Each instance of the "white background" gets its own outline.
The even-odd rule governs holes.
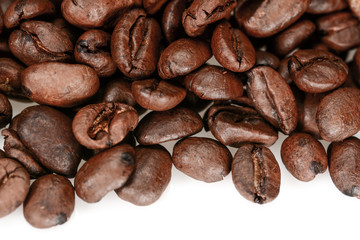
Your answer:
[[[360,206],[360,200],[346,196],[336,189],[331,180],[328,172],[317,176],[313,181],[305,183],[297,180],[285,169],[280,157],[280,146],[285,136],[280,134],[279,140],[271,149],[279,163],[281,170],[281,187],[279,196],[272,202],[262,205],[255,204],[244,199],[237,191],[232,182],[231,173],[222,181],[215,183],[204,183],[190,178],[173,167],[171,181],[168,187],[160,199],[152,205],[144,207],[138,207],[122,200],[112,191],[98,203],[88,204],[77,198],[74,212],[69,221],[63,225],[47,229],[35,229],[27,223],[23,216],[22,206],[8,216],[0,219],[0,239],[63,239],[73,239],[77,237],[84,239],[250,239],[327,239],[343,239],[349,237],[358,237]],[[11,101],[14,109],[14,115],[18,114],[28,104]],[[171,154],[174,142],[165,144]],[[236,153],[236,148],[230,148],[232,154]],[[202,136],[207,134],[202,132],[195,136]],[[4,142],[1,136],[1,147]],[[328,144],[323,142],[326,149]],[[360,137],[360,132],[355,136]]]

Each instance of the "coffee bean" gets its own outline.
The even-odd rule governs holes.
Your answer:
[[[2,94],[0,94],[0,128],[6,127],[5,126],[9,123],[10,123],[12,116],[12,107],[7,97]]]
[[[21,90],[21,73],[24,69],[25,68],[12,59],[8,58],[0,58],[0,91],[4,93],[5,95],[15,97],[23,97],[24,99],[24,95]]]
[[[161,8],[167,1],[168,0],[143,0],[143,7],[146,11],[146,12],[150,14],[154,14],[158,12]]]
[[[329,0],[325,1],[321,0],[311,0],[310,3],[309,8],[308,6],[307,12],[313,14],[322,14],[329,13],[341,10],[347,7],[346,1],[344,0]]]
[[[159,47],[161,35],[161,28],[155,19],[147,17],[146,13],[141,9],[134,9],[122,15],[116,26],[112,35],[111,44],[111,53],[113,58],[121,72],[126,76],[137,79],[146,78],[152,75],[156,68],[156,64],[159,57]]]
[[[114,79],[108,82],[105,87],[103,99],[104,102],[115,102],[122,103],[135,107],[137,103],[131,90],[131,83],[128,81],[124,79],[120,78],[114,78]]]
[[[281,146],[281,157],[284,164],[288,170],[293,176],[299,180],[307,182],[313,180],[317,174],[325,172],[327,168],[328,162],[327,156],[324,148],[320,142],[310,135],[305,133],[294,133],[287,137],[284,141]]]
[[[234,185],[240,194],[246,199],[252,202],[262,204],[270,202],[278,196],[280,190],[281,174],[279,166],[275,158],[270,149],[260,145],[247,143],[240,146],[235,155],[232,164],[232,177]]]
[[[185,38],[182,38],[170,44],[161,54],[158,63],[158,72],[159,76],[163,79],[169,79],[177,77],[186,75],[192,71],[198,68],[206,62],[211,56],[211,50],[208,44],[201,40],[197,40]]]
[[[129,132],[134,130],[138,122],[138,115],[135,109],[125,104],[119,103],[100,103],[96,104],[90,104],[79,110],[79,112],[74,117],[72,125],[73,132],[79,143],[88,148],[93,149],[103,149],[112,147],[122,141]]]
[[[38,179],[31,185],[28,196],[25,201],[23,210],[25,219],[34,227],[39,228],[49,228],[54,226],[63,224],[67,222],[74,210],[75,204],[75,198],[74,189],[70,181],[64,177],[52,174],[48,174]]]
[[[298,119],[297,107],[296,105],[294,96],[289,86],[279,73],[267,66],[260,66],[254,68],[248,72],[247,93],[252,100],[255,107],[262,116],[274,126],[287,134],[291,133],[296,127]]]
[[[143,206],[149,205],[157,201],[165,190],[169,183],[171,178],[171,173],[172,163],[170,154],[163,146],[149,146],[151,147],[140,146],[136,147],[135,151],[136,163],[134,171],[125,185],[115,191],[120,198],[136,205]]]
[[[28,193],[30,185],[30,179],[29,175],[25,169],[19,163],[14,160],[7,158],[0,158],[0,218],[4,217],[12,212],[23,203]]]
[[[100,201],[108,192],[120,188],[125,184],[135,167],[135,153],[134,148],[129,145],[124,144],[124,145],[115,146],[92,157],[80,168],[75,178],[75,182],[74,182],[76,193],[81,199],[89,203],[94,203]]]
[[[289,70],[288,66],[290,58],[291,57],[287,57],[287,58],[282,59],[280,62],[279,66],[277,70],[284,79],[288,84],[292,83],[292,81]]]
[[[327,141],[334,142],[341,141],[357,133],[360,129],[360,90],[353,88],[340,88],[329,94],[324,97],[321,101],[318,107],[318,110],[316,115],[316,119],[321,137]]]
[[[273,68],[274,69],[278,69],[280,64],[280,59],[275,55],[269,52],[265,51],[256,51],[255,54],[256,55],[256,59],[255,66],[269,66]]]
[[[150,145],[157,144],[186,137],[194,134],[200,132],[203,126],[201,118],[196,112],[190,109],[181,107],[162,112],[151,112],[144,117],[139,123],[137,128],[135,130],[135,136],[138,142],[143,145]]]
[[[197,180],[207,182],[215,182],[223,180],[223,178],[229,174],[231,166],[231,154],[225,146],[218,142],[210,138],[194,137],[190,137],[179,141],[174,146],[172,158],[174,165],[178,170]]]
[[[25,94],[28,97],[32,100],[40,104],[44,104],[61,107],[70,107],[78,105],[86,101],[96,93],[99,87],[99,80],[95,71],[91,68],[85,65],[77,64],[55,63],[48,62],[50,63],[43,63],[30,66],[23,71],[21,76],[22,82],[22,87]]]

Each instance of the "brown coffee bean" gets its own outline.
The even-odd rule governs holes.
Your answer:
[[[278,69],[280,65],[280,59],[275,55],[269,52],[263,51],[256,51],[255,54],[256,55],[256,59],[255,66],[269,66],[273,68],[274,69]]]
[[[103,26],[107,23],[118,14],[120,14],[132,7],[138,6],[140,8],[142,0],[115,1],[103,0],[92,1],[84,0],[63,0],[62,2],[61,9],[63,16],[68,22],[77,27],[84,29],[88,29],[99,28]]]
[[[284,56],[291,52],[303,42],[309,38],[314,32],[316,28],[315,24],[309,20],[302,20],[287,29],[275,37],[272,41],[272,48],[275,54],[282,56]]]
[[[175,85],[163,80],[149,79],[148,80],[134,81],[131,88],[134,97],[137,103],[144,108],[156,111],[165,111],[173,108],[183,101],[186,96],[186,89]]]
[[[278,196],[280,188],[281,176],[280,168],[272,152],[264,146],[248,143],[240,146],[234,157],[232,165],[232,177],[234,185],[240,194],[246,199],[252,202],[262,204],[270,202]]]
[[[210,129],[215,138],[225,145],[229,145],[235,147],[244,142],[249,142],[263,144],[267,146],[273,145],[278,138],[278,133],[259,115],[257,111],[252,108],[244,106],[232,104],[233,105],[215,105],[210,108],[208,112],[208,120],[207,122]]]
[[[5,95],[13,97],[24,97],[24,95],[21,90],[21,76],[20,78],[21,73],[24,69],[25,68],[12,59],[8,58],[0,58],[0,91],[4,93]]]
[[[76,193],[81,199],[89,203],[94,203],[99,201],[110,191],[120,188],[125,184],[135,167],[135,149],[129,145],[124,144],[122,145],[116,146],[100,153],[90,158],[79,170],[75,178],[75,182],[74,182]]]
[[[351,197],[355,197],[360,198],[360,173],[358,168],[360,159],[360,141],[357,137],[352,137],[340,142],[335,142],[330,145],[328,149],[329,165],[329,172],[332,180],[336,187],[344,194]]]
[[[4,128],[8,123],[10,123],[12,116],[12,107],[7,97],[2,94],[0,94],[0,128]]]
[[[236,28],[233,28],[228,21],[223,20],[218,24],[213,33],[211,41],[211,46],[214,56],[219,63],[226,68],[232,71],[237,72],[244,72],[250,69],[254,65],[256,60],[254,47],[246,35]]]
[[[25,169],[19,163],[14,160],[7,158],[0,158],[0,218],[4,217],[12,212],[23,203],[28,193],[30,185],[30,179],[29,175]]]
[[[318,29],[324,36],[321,38],[322,42],[326,44],[326,46],[336,51],[344,51],[360,45],[360,28],[358,19],[354,18],[351,13],[347,12],[340,12],[327,15],[322,17],[317,20],[317,25]]]
[[[160,55],[159,47],[161,35],[161,28],[155,19],[148,18],[144,10],[140,9],[134,9],[122,15],[116,26],[112,35],[111,44],[111,53],[114,60],[121,72],[128,77],[139,79],[148,77],[152,75],[156,69],[156,64]]]
[[[215,22],[221,19],[225,18],[230,15],[234,8],[236,7],[237,1],[233,0],[215,0],[211,1],[201,0],[194,0],[190,6],[190,7],[186,9],[183,13],[182,21],[185,30],[188,36],[193,37],[199,36],[204,32],[206,27],[211,23]]]
[[[154,14],[158,12],[161,8],[167,1],[168,0],[143,0],[143,7],[146,11],[146,12],[150,14]]]
[[[235,12],[235,16],[237,21],[239,25],[243,27],[248,35],[259,38],[268,37],[273,35],[283,30],[299,19],[305,12],[310,4],[310,0],[295,0],[291,1],[285,0],[270,0],[266,1],[247,1],[243,3],[245,1],[240,1]]]
[[[326,153],[324,148],[320,142],[310,135],[305,133],[294,133],[285,139],[281,146],[281,157],[284,164],[289,172],[296,178],[301,181],[305,181],[305,182],[313,180],[317,174],[325,172],[327,168],[328,162]]]
[[[340,88],[329,94],[324,97],[321,101],[318,107],[318,110],[316,115],[316,119],[321,137],[325,140],[330,142],[334,142],[341,141],[357,133],[360,129],[360,90],[353,88]]]
[[[329,13],[341,10],[347,7],[346,1],[344,0],[325,0],[327,1],[321,0],[311,0],[310,3],[309,8],[308,6],[307,12],[313,14],[322,14]]]
[[[277,70],[284,79],[288,84],[292,83],[292,81],[289,70],[288,65],[290,58],[291,57],[287,57],[287,58],[282,59],[280,62],[279,66]]]
[[[36,180],[31,186],[23,208],[24,216],[27,221],[34,227],[39,228],[49,228],[54,226],[63,224],[68,221],[74,210],[75,204],[75,198],[74,189],[70,181],[64,177],[52,174],[48,174]]]
[[[190,137],[181,140],[175,144],[173,151],[172,159],[175,167],[180,171],[193,178],[200,181],[208,182],[208,183],[220,181],[230,173],[231,163],[232,156],[228,149],[220,143],[210,138]]]
[[[206,62],[210,58],[212,54],[210,49],[209,44],[201,40],[190,39],[186,38],[182,38],[170,44],[161,54],[158,63],[158,72],[159,76],[163,79],[169,79],[177,77],[186,75],[192,71],[198,68]]]
[[[119,78],[115,78],[107,83],[105,87],[103,99],[104,102],[114,102],[122,103],[135,107],[137,103],[135,99],[131,90],[131,83],[128,81],[124,79]]]
[[[157,144],[173,140],[175,140],[192,135],[201,131],[203,126],[201,118],[196,112],[190,109],[181,107],[162,112],[151,112],[144,117],[139,123],[137,128],[135,130],[135,136],[138,142],[143,145],[150,145]]]
[[[138,122],[138,115],[135,109],[125,104],[119,103],[100,103],[96,104],[91,104],[84,107],[78,111],[73,120],[72,127],[74,134],[79,143],[88,148],[93,149],[103,149],[112,147],[122,141],[129,132],[134,130]]]
[[[85,65],[77,64],[55,63],[48,62],[50,63],[43,63],[30,66],[23,71],[21,77],[23,90],[27,97],[40,104],[44,104],[61,107],[70,107],[78,105],[86,101],[96,93],[99,87],[99,79],[95,71],[91,68]]]
[[[348,2],[349,7],[352,12],[353,15],[359,19],[360,19],[360,6],[358,1],[356,0],[346,0],[347,4]]]
[[[170,182],[172,165],[171,157],[168,151],[164,147],[157,145],[159,146],[152,146],[148,147],[142,146],[138,146],[135,150],[136,163],[134,171],[125,185],[115,191],[120,198],[136,205],[143,206],[149,205],[158,200]]]
[[[306,92],[313,93],[321,93],[329,91],[334,89],[338,87],[344,83],[346,79],[349,70],[347,65],[342,59],[331,53],[326,51],[316,50],[308,49],[310,50],[300,50],[296,51],[290,59],[288,64],[290,73],[292,79],[298,87],[300,89]]]
[[[4,18],[4,23],[7,28],[13,28],[19,25],[21,21],[34,18],[43,15],[54,15],[56,11],[54,4],[49,0],[16,0],[9,6],[5,13]]]
[[[88,65],[94,68],[97,73],[99,77],[108,77],[112,75],[116,72],[117,67],[115,63],[112,59],[110,53],[110,45],[111,35],[101,30],[94,29],[88,31],[81,35],[77,41],[74,52],[75,60],[79,63],[83,63]]]
[[[260,66],[254,68],[248,72],[247,92],[255,107],[260,114],[275,127],[278,128],[286,134],[290,134],[296,127],[298,119],[297,107],[296,105],[294,96],[289,86],[279,73],[267,66]]]

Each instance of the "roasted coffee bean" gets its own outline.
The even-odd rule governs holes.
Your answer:
[[[305,133],[294,133],[287,137],[284,141],[281,146],[281,157],[283,162],[287,169],[293,176],[299,180],[307,182],[313,180],[317,174],[325,172],[327,168],[328,162],[326,152],[324,148],[320,142],[310,135]]]
[[[296,105],[294,96],[289,86],[279,73],[267,66],[260,66],[254,68],[248,72],[247,92],[249,97],[252,99],[255,107],[262,116],[274,126],[282,131],[286,134],[290,134],[296,127],[298,119],[297,107]]]
[[[335,142],[330,145],[328,149],[329,165],[329,172],[332,180],[336,187],[344,194],[351,197],[355,197],[360,198],[360,173],[358,167],[360,163],[360,141],[357,137],[352,137],[340,142]]]
[[[243,85],[240,78],[235,74],[220,67],[216,66],[212,66],[206,65],[185,77],[185,85],[188,90],[195,93],[199,98],[207,100],[222,100],[235,99],[242,96],[243,92]]]
[[[174,165],[177,169],[190,177],[200,181],[208,182],[208,183],[220,181],[229,174],[231,166],[232,157],[230,151],[223,145],[217,141],[209,138],[197,137],[190,137],[178,141],[174,146],[172,158]]]
[[[49,0],[16,0],[9,6],[5,13],[4,18],[4,23],[7,28],[13,28],[19,25],[21,21],[34,18],[43,15],[54,15],[56,11],[54,4]]]
[[[201,131],[203,127],[202,119],[196,112],[190,109],[181,107],[162,112],[151,112],[148,114],[139,122],[138,126],[135,130],[135,136],[138,142],[143,145],[150,145],[157,144],[186,137],[192,135]]]
[[[82,31],[69,23],[63,18],[57,17],[59,18],[52,19],[51,23],[52,23],[59,28],[65,32],[66,32],[72,43],[75,45],[77,40],[80,36],[82,32]],[[61,0],[51,0],[54,1],[63,1]]]
[[[52,174],[48,174],[36,180],[31,186],[27,197],[24,203],[23,211],[25,219],[34,227],[39,228],[49,228],[54,226],[63,224],[68,221],[74,210],[75,204],[75,198],[74,189],[70,181],[66,178],[62,176]]]
[[[30,185],[30,179],[29,175],[25,169],[19,163],[14,160],[7,158],[0,158],[0,218],[4,217],[12,212],[23,203],[28,193]]]
[[[6,127],[5,126],[9,123],[10,123],[12,116],[12,107],[7,97],[2,94],[0,94],[0,128]]]
[[[110,45],[111,35],[101,30],[94,29],[88,31],[81,35],[76,44],[74,53],[75,59],[78,63],[83,63],[88,65],[94,68],[97,73],[99,77],[108,77],[112,75],[116,72],[117,67],[115,63],[112,59],[110,53]]]
[[[112,147],[122,141],[129,132],[134,130],[138,122],[138,115],[135,109],[125,104],[119,103],[100,103],[96,104],[91,104],[86,106],[78,111],[73,120],[72,127],[75,136],[79,143],[88,148],[93,149],[103,149]]]
[[[104,92],[103,101],[106,102],[122,103],[135,107],[137,103],[132,93],[131,88],[131,83],[128,81],[124,79],[119,78],[115,78],[106,84]]]
[[[232,104],[233,105],[215,105],[210,108],[208,112],[208,120],[207,122],[208,126],[215,138],[225,145],[229,145],[235,147],[244,142],[249,142],[263,144],[267,146],[273,145],[278,138],[278,133],[259,115],[257,111],[250,107]]]
[[[79,170],[75,178],[75,182],[74,182],[76,193],[81,199],[89,203],[94,203],[99,201],[110,191],[120,188],[125,184],[135,167],[135,149],[129,145],[124,144],[122,145],[116,146],[100,153],[90,158]]]
[[[334,142],[341,141],[357,133],[360,129],[360,89],[350,88],[340,88],[325,96],[321,101],[318,107],[318,110],[316,115],[316,119],[321,137],[325,140],[330,142]]]
[[[273,68],[274,69],[278,69],[280,64],[280,59],[275,55],[269,52],[265,51],[256,51],[255,53],[256,57],[256,61],[255,66],[269,66]]]
[[[25,68],[12,59],[8,58],[0,58],[0,91],[4,93],[5,95],[13,97],[24,97],[24,95],[21,90],[21,73],[24,69]]]
[[[183,12],[183,16],[182,20],[184,28],[187,34],[191,37],[195,37],[201,35],[205,30],[208,24],[215,22],[221,19],[225,18],[230,15],[234,8],[236,7],[237,1],[233,0],[215,0],[211,1],[203,0],[194,0],[190,6]]]
[[[346,1],[344,0],[310,0],[310,4],[307,10],[308,13],[315,14],[322,14],[329,13],[341,10],[347,7]]]
[[[152,18],[148,18],[144,10],[140,9],[135,9],[126,13],[121,17],[116,26],[112,35],[111,44],[111,53],[114,60],[121,72],[128,77],[137,79],[149,77],[154,73],[159,56],[159,47],[161,35],[161,29],[156,20]]]
[[[262,204],[270,202],[278,196],[280,188],[281,176],[280,168],[272,152],[266,147],[260,145],[248,143],[240,146],[235,155],[232,164],[232,179],[235,186],[239,193],[246,199],[252,202]]]
[[[75,26],[83,29],[87,29],[98,28],[103,26],[107,23],[116,15],[126,11],[128,9],[135,6],[141,6],[141,0],[116,1],[102,0],[93,1],[83,0],[63,0],[61,8],[62,13],[64,18],[70,23]]]
[[[95,71],[91,68],[85,65],[77,64],[55,63],[48,62],[50,63],[43,63],[30,66],[23,71],[21,77],[23,91],[27,97],[40,104],[45,104],[60,107],[70,107],[78,105],[84,102],[94,95],[99,88],[99,79]]]
[[[353,17],[351,13],[347,12],[341,12],[339,13],[335,13],[322,17],[317,20],[317,26],[319,31],[324,35],[321,39],[324,44],[330,48],[336,51],[344,51],[359,45],[360,43],[360,29],[359,20]]]
[[[277,55],[284,56],[291,52],[292,51],[297,47],[304,41],[308,39],[315,30],[316,28],[315,24],[309,20],[303,20],[299,22],[290,27],[278,35],[272,40],[272,49]]]
[[[158,200],[170,182],[172,165],[171,157],[168,151],[163,146],[152,146],[148,147],[142,146],[135,147],[135,153],[136,163],[134,171],[124,186],[116,190],[115,191],[120,198],[136,205],[143,206],[149,205]]]
[[[212,55],[210,47],[207,43],[201,40],[190,39],[186,38],[182,38],[170,44],[161,54],[158,63],[158,72],[159,76],[163,79],[169,79],[185,75],[198,68],[206,62]]]
[[[150,14],[154,14],[158,12],[163,5],[168,1],[166,0],[143,0],[143,7],[146,11],[146,12]]]
[[[344,83],[346,79],[349,69],[345,62],[340,58],[329,52],[325,51],[308,49],[309,50],[299,50],[295,52],[289,61],[289,69],[291,77],[299,89],[309,93],[321,93],[329,91],[334,89],[338,87]]]
[[[183,101],[186,96],[186,89],[183,88],[170,83],[164,80],[148,79],[149,80],[135,81],[133,82],[131,87],[133,95],[137,103],[144,108],[156,111],[165,111],[173,108]]]
[[[291,57],[287,57],[287,58],[282,59],[279,64],[279,66],[277,70],[280,74],[285,80],[288,84],[292,83],[292,81],[289,70],[288,66],[290,58]]]
[[[243,27],[248,35],[255,37],[262,38],[271,36],[283,30],[299,19],[305,12],[310,4],[310,0],[295,0],[291,1],[285,0],[269,0],[265,1],[247,1],[243,3],[245,1],[240,1],[235,12],[235,16],[237,21],[239,25]]]
[[[358,1],[356,0],[346,0],[347,4],[348,2],[349,7],[352,12],[353,15],[359,19],[360,19],[360,6]]]
[[[232,71],[237,72],[244,72],[248,70],[254,66],[256,60],[254,47],[246,35],[240,30],[232,27],[228,21],[223,20],[218,24],[213,33],[211,41],[211,46],[214,56],[219,63],[226,68]]]

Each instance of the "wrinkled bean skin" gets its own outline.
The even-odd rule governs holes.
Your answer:
[[[185,30],[188,36],[192,37],[196,37],[202,34],[207,26],[209,24],[224,18],[228,16],[232,11],[236,7],[237,1],[233,0],[215,0],[211,1],[201,0],[194,0],[190,6],[190,7],[186,9],[183,13],[182,21]]]
[[[299,89],[309,93],[321,93],[329,91],[334,89],[338,87],[344,83],[348,74],[349,69],[345,62],[340,58],[329,52],[320,50],[297,50],[290,59],[288,64],[291,77]]]
[[[360,175],[358,165],[359,167],[360,155],[360,140],[354,136],[343,141],[331,143],[328,149],[329,167],[329,172],[332,180],[335,186],[344,194],[351,197],[355,197],[360,198]]]
[[[34,227],[39,228],[49,228],[54,226],[63,224],[68,221],[74,210],[75,206],[75,196],[74,189],[70,181],[66,178],[62,176],[52,174],[48,174],[36,180],[30,187],[29,194],[25,200],[23,210],[25,219]]]
[[[168,82],[163,80],[159,81],[155,79],[147,79],[149,80],[135,81],[133,82],[131,87],[133,95],[139,105],[146,109],[157,111],[165,111],[173,108],[183,101],[186,96],[186,89],[179,86],[174,85]]]
[[[188,90],[195,93],[199,98],[207,100],[222,100],[235,99],[242,96],[243,92],[243,85],[240,78],[232,72],[225,70],[220,67],[207,65],[189,74],[185,78],[185,85]]]
[[[269,66],[273,68],[274,69],[278,69],[280,65],[280,59],[275,55],[269,52],[263,51],[257,51],[255,52],[256,58],[255,66]]]
[[[0,218],[4,217],[12,212],[23,203],[28,193],[30,185],[30,179],[29,175],[25,169],[19,163],[14,160],[7,158],[2,157],[0,160]]]
[[[318,125],[320,136],[325,140],[330,142],[334,142],[341,141],[357,133],[360,129],[360,90],[353,88],[340,88],[325,96],[320,102],[316,116],[316,121]]]
[[[228,149],[220,143],[210,138],[196,137],[190,137],[181,140],[176,143],[173,150],[172,158],[174,166],[180,171],[192,178],[201,181],[209,183],[224,180],[222,179],[230,173],[232,156]]]
[[[281,157],[284,164],[290,173],[296,178],[301,181],[307,182],[313,180],[317,174],[325,172],[327,168],[328,162],[327,156],[324,148],[320,142],[310,135],[305,133],[294,133],[285,139],[281,146]]]
[[[135,147],[135,153],[136,163],[134,171],[125,185],[115,191],[120,198],[139,206],[146,206],[151,204],[158,200],[170,182],[172,165],[171,156],[167,150],[163,147],[158,145],[149,147],[141,146]]]
[[[122,103],[135,107],[137,103],[132,93],[131,88],[131,83],[128,81],[124,79],[119,79],[115,78],[115,79],[111,81],[106,84],[103,99],[104,102],[117,102]]]
[[[198,68],[206,62],[212,55],[210,47],[207,43],[201,40],[197,40],[185,38],[182,38],[170,44],[161,54],[158,63],[158,72],[159,76],[163,79],[169,79],[177,77],[186,75],[192,71]]]
[[[234,72],[244,72],[248,70],[254,66],[256,60],[255,51],[254,47],[250,41],[247,36],[238,29],[232,27],[228,21],[224,20],[218,24],[213,33],[211,41],[211,46],[214,56],[219,63],[226,68]]]
[[[95,71],[91,68],[85,65],[77,64],[55,63],[48,62],[50,63],[44,63],[33,65],[25,69],[21,74],[22,88],[26,96],[37,103],[60,107],[70,107],[78,105],[84,102],[94,95],[100,87],[99,79]]]
[[[81,159],[82,147],[76,140],[72,132],[71,125],[71,119],[59,111],[47,106],[36,105],[26,108],[19,114],[17,125],[17,133],[21,141],[31,153],[33,153],[44,167],[56,173],[70,177],[74,176]]]
[[[281,31],[289,26],[300,18],[305,12],[310,4],[310,0],[295,0],[291,1],[285,0],[269,0],[265,1],[248,1],[243,4],[239,4],[236,9],[235,14],[236,19],[239,25],[243,27],[248,35],[253,37],[262,38],[271,36]]]
[[[101,30],[94,29],[86,32],[80,36],[76,44],[74,53],[75,59],[78,63],[83,63],[88,65],[94,68],[97,73],[99,77],[108,77],[113,75],[116,71],[117,67],[115,63],[112,59],[110,53],[110,45],[111,35]]]
[[[65,62],[70,60],[73,50],[73,45],[67,33],[51,23],[39,21],[28,21],[20,24],[20,30],[16,30],[12,32],[9,38],[9,46],[11,53],[28,66],[35,64],[45,62],[57,62],[55,61]]]
[[[274,144],[278,138],[278,133],[259,115],[257,111],[252,108],[244,106],[229,105],[229,106],[214,105],[209,109],[208,116],[208,125],[215,138],[225,145],[229,145],[235,147],[244,142],[249,142],[263,144],[267,146],[270,146]]]
[[[158,12],[163,5],[168,1],[166,0],[143,0],[143,7],[146,11],[146,12],[150,14],[154,14]]]
[[[240,146],[235,155],[232,164],[232,179],[235,186],[239,193],[246,199],[255,203],[262,204],[270,202],[278,196],[280,188],[281,176],[280,168],[271,150],[263,146],[249,143]]]
[[[22,20],[32,19],[41,15],[54,15],[56,11],[54,4],[49,0],[16,0],[10,5],[5,13],[4,18],[4,23],[7,28],[13,28],[19,25]]]
[[[111,54],[120,71],[126,76],[137,79],[142,79],[150,76],[156,69],[156,64],[159,57],[159,49],[161,34],[161,28],[155,19],[147,17],[146,13],[141,9],[134,9],[123,15],[118,22],[112,35],[111,44]]]
[[[12,107],[7,97],[2,94],[0,94],[0,128],[4,128],[8,123],[10,123],[12,116]]]
[[[262,116],[274,126],[282,131],[286,134],[290,134],[296,127],[298,119],[297,107],[296,105],[295,98],[289,86],[279,73],[278,73],[273,69],[267,66],[261,66],[254,68],[248,72],[247,92],[255,107]]]
[[[347,7],[346,1],[344,0],[310,0],[310,4],[307,10],[308,13],[315,14],[324,14],[333,12],[341,10]]]
[[[79,170],[75,178],[75,182],[74,182],[76,193],[83,201],[90,203],[94,203],[99,201],[109,192],[119,188],[125,184],[135,167],[135,149],[129,145],[124,144],[122,145],[116,146],[100,153],[90,158]]]
[[[12,59],[8,58],[0,58],[0,91],[4,93],[5,95],[13,97],[24,97],[24,95],[21,90],[21,73],[24,69],[25,68]]]
[[[129,131],[133,131],[137,125],[138,121],[138,115],[135,109],[125,104],[119,103],[99,103],[97,104],[91,104],[84,107],[78,111],[73,120],[72,127],[74,135],[80,144],[90,149],[102,149],[109,148],[117,144],[123,140]]]
[[[119,12],[125,12],[129,8],[136,6],[141,6],[141,0],[116,1],[112,0],[99,0],[95,1],[81,0],[62,0],[61,10],[63,15],[66,20],[73,25],[83,29],[87,29],[98,28],[103,26],[107,23]]]
[[[200,115],[191,109],[179,107],[181,108],[175,108],[167,111],[161,112],[151,112],[148,114],[139,122],[138,126],[135,130],[135,136],[138,142],[143,145],[150,145],[157,144],[186,137],[202,131],[203,125]]]

